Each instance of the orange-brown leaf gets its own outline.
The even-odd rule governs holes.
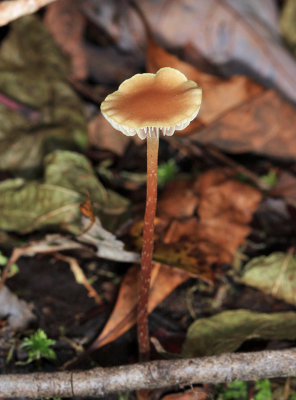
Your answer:
[[[82,214],[89,218],[91,222],[94,222],[95,220],[95,216],[91,201],[90,197],[90,193],[88,193],[88,197],[87,198],[79,207]]]
[[[134,325],[136,322],[137,312],[139,267],[138,266],[134,266],[129,269],[122,282],[116,303],[113,311],[107,323],[99,336],[91,346],[91,350],[97,349],[115,340]],[[190,275],[186,273],[166,266],[160,266],[160,264],[155,264],[152,269],[149,303],[148,304],[148,312],[151,313],[155,307],[163,301],[175,288],[186,280]]]
[[[159,46],[151,36],[148,37],[147,46],[146,63],[147,71],[155,73],[158,69],[167,66],[178,69],[186,75],[188,79],[196,81],[203,90],[203,99],[201,109],[198,118],[192,122],[187,129],[180,132],[187,133],[195,131],[203,124],[208,124],[215,120],[228,111],[262,92],[263,88],[252,80],[244,76],[234,76],[227,80],[211,75],[204,73],[193,66],[181,60],[177,57],[171,54]]]
[[[87,77],[88,69],[86,61],[85,51],[83,45],[83,34],[85,25],[85,21],[84,17],[77,7],[77,2],[70,0],[60,0],[48,6],[45,17],[45,22],[56,42],[66,54],[70,57],[72,65],[72,77],[76,79],[84,79]]]

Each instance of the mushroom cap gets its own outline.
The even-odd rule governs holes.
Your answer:
[[[195,81],[188,80],[184,74],[177,70],[169,67],[163,67],[155,74],[149,73],[137,74],[123,82],[115,92],[107,96],[101,105],[101,112],[114,128],[128,136],[132,136],[136,134],[143,139],[155,132],[159,135],[159,131],[162,130],[163,134],[171,136],[175,130],[181,130],[187,127],[191,121],[195,118],[198,113],[201,103],[202,91]]]

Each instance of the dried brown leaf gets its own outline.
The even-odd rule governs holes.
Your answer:
[[[263,88],[252,80],[244,76],[234,76],[228,80],[204,73],[193,66],[181,60],[168,52],[158,45],[150,34],[147,41],[147,52],[146,59],[147,71],[154,73],[160,68],[167,66],[178,69],[185,74],[187,78],[197,82],[203,88],[203,99],[201,108],[198,119],[194,120],[187,129],[183,130],[182,133],[192,132],[202,126],[201,122],[206,125],[210,123],[218,118],[227,111],[249,100],[250,98],[259,94],[263,91]]]
[[[192,387],[192,388],[184,392],[165,395],[161,400],[205,400],[209,397],[208,396],[207,392],[201,388],[196,387]]]
[[[167,235],[170,235],[170,244],[174,243],[184,249],[187,248],[186,261],[181,250],[179,256],[179,262],[181,257],[184,265],[190,264],[190,272],[194,272],[191,268],[195,265],[195,273],[203,278],[210,277],[210,269],[207,276],[205,266],[214,263],[230,263],[237,249],[243,242],[250,232],[249,222],[261,199],[261,193],[257,190],[236,180],[232,171],[228,169],[215,169],[203,174],[192,186],[191,191],[197,207],[198,218],[188,214],[185,221],[181,214],[182,202],[175,201],[175,192],[173,187],[165,192],[165,208],[175,211],[175,219],[171,222]],[[170,259],[172,250],[167,254],[168,249],[162,248],[161,255]],[[164,209],[161,198],[160,200],[160,209]],[[167,218],[165,212],[159,216]],[[170,220],[174,216],[170,214]]]
[[[85,26],[85,19],[78,7],[78,2],[74,0],[60,0],[48,6],[45,17],[45,23],[57,43],[65,53],[70,57],[72,66],[72,77],[74,78],[83,80],[87,77],[88,71],[85,50],[83,44],[83,34]]]
[[[99,114],[90,121],[88,125],[88,130],[90,143],[95,146],[102,150],[107,150],[119,156],[122,156],[131,140],[131,137],[126,136],[117,132],[102,115],[103,114]]]
[[[192,182],[181,180],[175,181],[168,184],[162,194],[158,206],[157,213],[163,218],[169,219],[172,218],[182,218],[191,217],[193,214],[198,202],[197,196],[195,194],[192,189]]]
[[[129,329],[136,323],[138,292],[138,283],[139,267],[135,266],[129,269],[122,282],[115,307],[107,323],[99,336],[92,345],[90,350],[95,350],[116,339]],[[149,302],[148,305],[148,312],[151,313],[155,307],[163,301],[175,288],[186,280],[190,276],[185,272],[156,264],[154,264],[152,271]]]
[[[208,143],[213,144],[223,150],[231,152],[255,152],[270,156],[286,158],[296,158],[296,134],[295,130],[296,122],[296,118],[295,107],[273,90],[269,90],[251,98],[246,102],[228,112],[215,121],[200,130],[196,134],[191,136],[191,140],[196,140],[200,143]]]

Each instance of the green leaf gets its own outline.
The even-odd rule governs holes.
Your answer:
[[[260,177],[260,179],[267,187],[271,189],[271,188],[275,186],[278,180],[275,170],[272,169],[268,171],[268,173]]]
[[[14,172],[29,173],[41,166],[44,156],[55,149],[68,149],[72,150],[85,149],[87,145],[87,129],[83,106],[78,97],[68,82],[69,64],[56,45],[41,20],[34,16],[27,16],[16,21],[10,26],[10,30],[0,48],[0,92],[38,111],[40,118],[36,120],[31,120],[20,112],[9,109],[0,103],[0,168]]]
[[[258,391],[255,395],[255,400],[271,400],[272,398],[272,394],[271,385],[269,379],[262,379],[264,380],[260,380],[256,381],[255,385],[255,389]]]
[[[54,350],[49,347],[55,344],[54,340],[47,338],[46,333],[42,329],[38,329],[36,332],[29,337],[24,339],[20,347],[20,348],[25,350],[28,354],[28,358],[27,363],[38,360],[42,358],[51,359],[56,359],[56,354]]]
[[[165,185],[169,182],[175,179],[178,172],[178,167],[174,159],[171,159],[166,162],[159,165],[158,170],[158,185],[161,187]]]
[[[296,305],[296,299],[295,295],[296,291],[296,258],[291,254],[287,254],[279,252],[275,252],[267,256],[263,256],[255,258],[246,265],[241,281],[245,284],[259,289],[268,294],[271,294],[275,297],[285,301],[294,305]]]
[[[77,153],[66,151],[56,151],[45,157],[45,167],[44,178],[42,182],[27,182],[21,179],[9,180],[0,183],[0,230],[24,233],[42,229],[61,229],[76,233],[81,230],[80,223],[81,216],[79,205],[87,198],[88,192],[96,212],[105,224],[105,228],[110,230],[116,226],[126,212],[129,205],[128,201],[114,192],[105,189],[94,173],[92,166],[85,156]]]
[[[237,310],[233,311],[226,311],[211,317],[199,319],[192,323],[187,332],[186,339],[184,343],[182,353],[184,357],[195,357],[220,354],[227,352],[232,352],[238,349],[244,341],[252,339],[277,340],[294,340],[296,337],[296,313],[292,312],[273,313],[271,314],[253,312],[246,310]]]
[[[227,388],[224,393],[224,399],[230,400],[232,399],[247,400],[248,398],[248,392],[247,383],[242,381],[235,381],[227,384]]]

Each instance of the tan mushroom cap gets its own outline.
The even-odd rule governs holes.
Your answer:
[[[175,130],[181,130],[187,127],[191,121],[195,118],[198,113],[201,104],[202,90],[194,81],[188,80],[184,74],[177,70],[169,67],[165,67],[160,69],[156,74],[146,73],[133,75],[133,77],[124,81],[115,92],[107,96],[101,105],[101,112],[114,128],[129,136],[138,135],[142,140],[155,131],[158,136],[161,129],[164,135],[172,135]]]

